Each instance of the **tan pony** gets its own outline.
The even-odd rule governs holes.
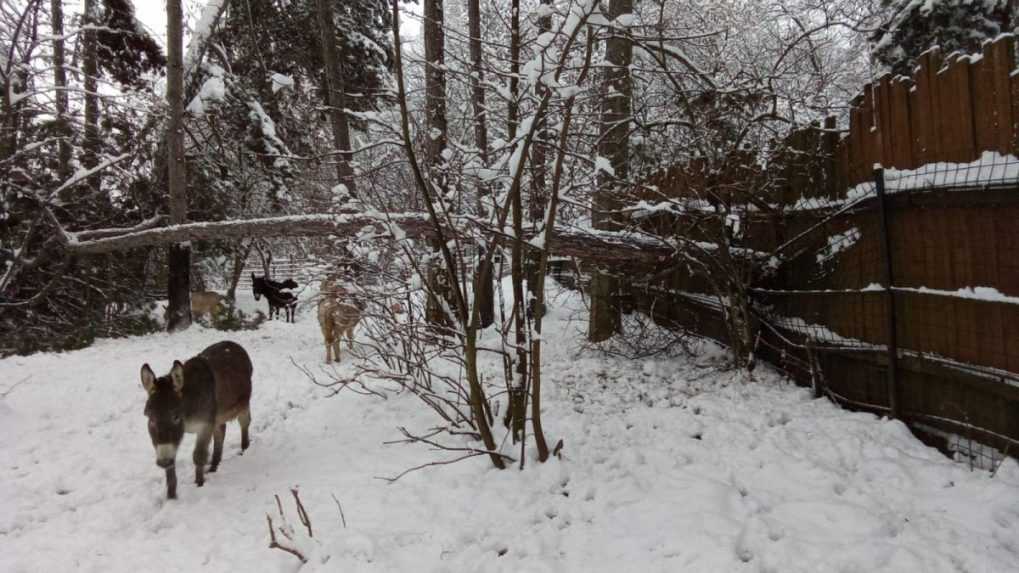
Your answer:
[[[226,297],[215,292],[209,291],[201,291],[191,293],[191,308],[192,315],[195,319],[203,315],[207,315],[211,320],[219,308],[226,304]]]
[[[361,311],[355,303],[345,301],[349,296],[348,292],[333,277],[322,280],[321,289],[321,299],[318,304],[318,318],[326,349],[326,363],[341,361],[340,346],[342,336],[346,334],[349,344],[349,348],[353,350],[354,330],[361,318]]]

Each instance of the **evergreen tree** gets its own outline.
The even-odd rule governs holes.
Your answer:
[[[160,199],[148,178],[153,132],[147,128],[153,107],[147,76],[161,71],[165,60],[157,44],[138,25],[128,0],[91,0],[81,22],[88,27],[84,34],[66,26],[62,2],[17,2],[10,8],[25,16],[23,27],[0,30],[0,43],[15,46],[19,62],[14,90],[1,90],[19,97],[0,108],[0,123],[7,127],[0,138],[0,341],[0,354],[86,345],[98,334],[138,332],[154,325],[141,310],[149,249],[141,249],[118,256],[68,257],[55,224],[72,231],[130,226],[151,215]],[[75,172],[117,158],[117,168],[104,170],[100,186],[98,174],[85,183],[65,184]],[[110,301],[119,312],[132,305],[137,310],[121,320],[105,320]],[[115,97],[108,97],[97,87],[104,76],[123,91]],[[63,53],[67,38],[78,38],[76,53]],[[0,72],[0,84],[7,84],[7,76]],[[52,38],[44,38],[43,29],[51,30]]]
[[[142,76],[146,73],[161,73],[166,65],[166,58],[159,45],[148,33],[144,31],[135,17],[135,10],[131,0],[102,0],[102,9],[97,23],[100,27],[95,34],[98,47],[99,71],[115,80],[124,87],[139,88],[148,85]]]
[[[264,105],[272,99],[272,74],[279,73],[295,78],[295,90],[305,89],[304,83],[310,83],[324,95],[326,82],[315,0],[301,0],[285,3],[268,0],[233,0],[219,32],[219,37],[231,40],[223,43],[232,71],[236,76],[248,78],[256,88]],[[384,96],[388,89],[385,85],[391,68],[392,48],[388,33],[390,21],[385,0],[330,0],[336,23],[336,44],[338,49],[340,73],[344,80],[348,108],[361,111],[374,108],[378,98]],[[277,118],[278,108],[267,104],[267,112]]]
[[[890,16],[880,30],[871,37],[875,43],[874,58],[894,74],[910,75],[919,55],[934,46],[939,46],[945,55],[955,52],[972,53],[979,52],[982,42],[1012,29],[1011,24],[1014,20],[1013,0],[892,0],[889,4]]]

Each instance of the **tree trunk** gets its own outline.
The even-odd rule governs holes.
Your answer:
[[[87,29],[83,32],[82,43],[83,48],[84,100],[84,141],[83,145],[82,166],[88,169],[94,168],[98,163],[102,144],[99,123],[98,66],[98,52],[97,31]],[[99,16],[98,0],[84,0],[84,21],[87,25],[96,26],[100,25]],[[101,177],[97,174],[89,178],[88,185],[95,195],[101,187]]]
[[[168,60],[167,83],[167,99],[170,112],[170,119],[167,130],[167,159],[170,221],[171,225],[186,223],[187,213],[186,181],[184,148],[183,111],[182,11],[181,0],[167,0],[167,44]],[[168,291],[167,328],[170,333],[186,329],[191,325],[190,293],[190,242],[181,242],[170,246],[168,261]]]
[[[63,37],[64,32],[62,6],[64,0],[51,0],[51,15],[53,38],[53,59],[55,98],[58,130],[61,138],[58,144],[58,173],[61,179],[66,180],[71,174],[70,166],[72,150],[70,139],[71,133],[68,114],[69,110],[67,87],[67,76],[65,66],[65,49]]]
[[[226,297],[232,301],[236,301],[236,290],[239,282],[244,270],[246,262],[252,248],[252,243],[250,240],[246,245],[242,242],[237,245],[238,249],[234,253],[233,268],[231,272],[230,282],[228,286]]]
[[[514,443],[523,439],[526,415],[526,405],[528,378],[527,319],[525,311],[527,304],[524,285],[523,260],[524,256],[523,241],[521,185],[517,182],[510,191],[513,195],[511,199],[512,219],[514,234],[511,263],[512,288],[514,299],[512,310],[515,335],[516,353],[513,376],[509,386],[509,404],[507,415]]]
[[[316,6],[319,23],[320,40],[326,75],[326,103],[328,107],[335,149],[339,152],[336,156],[337,181],[345,186],[351,197],[356,197],[356,183],[352,166],[352,157],[349,125],[345,109],[346,101],[345,86],[340,71],[335,36],[336,29],[334,13],[330,5],[330,0],[316,0]]]
[[[263,241],[257,239],[253,239],[252,243],[259,256],[259,259],[262,267],[263,277],[270,280],[272,279],[272,252],[267,246],[263,247]]]
[[[468,0],[469,47],[472,70],[471,84],[474,121],[475,144],[478,150],[480,164],[488,166],[487,111],[485,107],[484,72],[482,61],[483,56],[481,35],[480,0]],[[494,304],[495,292],[493,278],[493,267],[483,248],[478,255],[480,263],[476,273],[475,286],[479,295],[477,299],[479,307],[481,328],[486,328],[494,322]],[[481,198],[490,194],[490,187],[480,182],[477,192],[477,208],[479,217],[484,217]]]
[[[14,62],[8,62],[8,68],[3,70],[6,75],[4,83],[0,84],[2,104],[0,111],[0,159],[5,161],[13,156],[18,150],[18,136],[21,128],[22,118],[21,111],[24,105],[25,98],[14,99],[13,96],[29,90],[27,69],[23,67],[14,65]],[[26,7],[14,31],[12,42],[17,42],[24,26],[31,20],[29,7]],[[6,46],[0,48],[6,50]]]
[[[615,334],[621,332],[621,313],[617,293],[620,284],[616,277],[598,269],[592,277],[590,288],[590,307],[588,339],[592,342],[599,342],[609,339]]]
[[[532,168],[528,206],[528,220],[539,232],[547,204],[547,175],[548,140],[551,136],[547,128],[547,118],[543,115],[535,119],[539,126],[533,148],[531,164]],[[539,269],[539,255],[535,253],[527,253],[524,270],[529,293],[533,299],[537,285],[541,282],[537,276]],[[552,22],[551,15],[539,17],[537,31],[539,35],[551,32]],[[543,97],[548,89],[540,80],[536,88],[538,97]],[[534,303],[533,313],[544,313],[544,304]],[[549,61],[543,51],[540,56],[543,71]],[[551,8],[551,0],[541,0],[542,5]]]
[[[547,118],[543,116],[535,119],[539,122],[538,136],[534,144],[532,159],[532,176],[530,189],[529,218],[532,223],[536,223],[542,220],[547,201],[547,171],[548,141],[551,136],[547,129]],[[537,32],[539,35],[551,32],[552,22],[551,15],[538,18],[538,28]],[[536,88],[539,97],[543,96],[548,88],[540,81]],[[543,70],[549,61],[543,52],[540,56]],[[552,0],[541,0],[541,4],[550,9]]]
[[[441,196],[445,195],[447,187],[445,164],[443,153],[447,144],[446,87],[444,64],[444,25],[443,0],[425,0],[423,7],[423,35],[425,55],[426,134],[425,157],[425,170],[437,193]],[[447,325],[449,320],[439,298],[450,300],[450,289],[458,287],[444,280],[445,272],[438,261],[432,261],[426,275],[429,293],[426,304],[425,317],[429,323],[440,326]],[[433,250],[438,251],[438,246]]]
[[[627,180],[628,168],[629,119],[632,114],[632,83],[630,69],[632,58],[632,46],[626,32],[614,26],[606,42],[605,54],[606,66],[605,87],[602,101],[599,155],[608,159],[613,171],[612,175],[599,171],[599,183],[593,199],[592,221],[595,228],[615,230],[624,226],[619,211],[620,206],[619,191]],[[619,288],[618,279],[597,270],[592,279],[589,341],[596,342],[606,340],[621,331],[621,312],[616,295]],[[610,0],[608,19],[614,22],[620,15],[632,13],[633,0]]]
[[[427,130],[425,163],[429,176],[438,191],[444,193],[446,189],[445,174],[442,169],[444,162],[442,155],[447,143],[446,90],[446,81],[444,67],[444,29],[443,0],[424,0],[424,13],[423,32],[426,66],[425,72],[426,110],[426,124]]]
[[[519,119],[518,95],[519,85],[520,52],[521,46],[519,11],[519,0],[512,0],[510,10],[510,70],[509,77],[510,83],[509,87],[510,97],[507,106],[507,130],[510,141],[516,137]]]
[[[508,390],[507,422],[511,430],[513,443],[523,440],[525,427],[528,375],[527,322],[524,310],[527,304],[525,296],[523,264],[523,218],[522,189],[519,180],[515,180],[511,193],[511,213],[514,235],[511,253],[511,278],[514,303],[512,309],[516,349],[513,370]],[[516,136],[519,120],[518,97],[518,85],[520,50],[519,0],[513,0],[511,5],[510,24],[511,28],[510,49],[510,101],[508,105],[508,122],[507,129],[511,140]],[[527,161],[527,157],[521,157],[519,161]]]

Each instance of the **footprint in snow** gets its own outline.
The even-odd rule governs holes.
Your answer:
[[[780,525],[771,522],[771,520],[763,520],[766,526],[768,539],[773,542],[777,542],[783,539],[786,534]]]
[[[992,516],[994,521],[999,527],[1009,529],[1013,526],[1013,520],[1016,516],[1013,512],[1002,509],[997,509],[993,511]]]

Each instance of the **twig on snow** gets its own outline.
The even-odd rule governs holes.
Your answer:
[[[347,526],[344,513],[340,501],[336,498],[335,494],[331,494],[338,508],[341,517],[341,521],[344,528],[348,527]]]
[[[1,393],[0,394],[0,398],[6,398],[15,388],[31,379],[31,374],[13,384]]]

